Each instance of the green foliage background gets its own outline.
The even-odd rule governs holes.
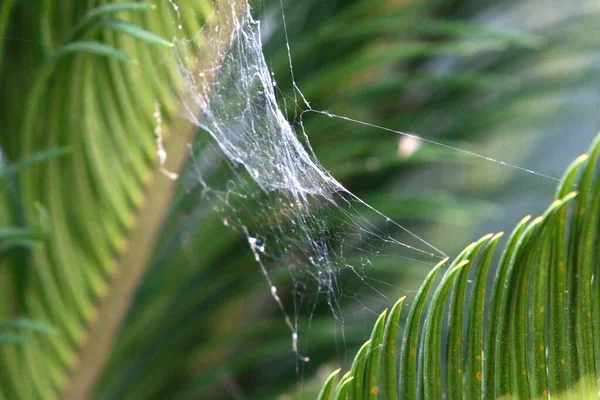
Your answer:
[[[154,135],[156,102],[163,112],[165,143],[173,171],[185,168],[187,142],[198,132],[180,116],[182,82],[169,40],[175,36],[195,39],[177,50],[187,55],[201,54],[207,44],[198,33],[203,25],[220,23],[211,10],[220,3],[203,0],[178,2],[183,31],[178,30],[178,14],[167,0],[154,4],[111,1],[40,1],[6,0],[0,4],[0,145],[2,152],[0,316],[4,322],[0,352],[0,399],[93,398],[107,399],[272,398],[297,391],[297,364],[290,352],[290,337],[244,242],[220,223],[208,204],[199,202],[200,189],[170,182],[159,169]],[[565,105],[563,98],[597,87],[597,11],[583,2],[565,8],[563,13],[526,30],[500,24],[523,7],[518,1],[308,1],[284,2],[297,82],[314,107],[406,131],[521,165],[549,124],[564,128],[563,142],[580,136],[570,126],[579,122],[586,98]],[[445,249],[458,248],[472,238],[479,223],[499,211],[492,198],[525,186],[513,179],[512,170],[425,145],[408,160],[397,157],[397,136],[333,119],[309,115],[304,122],[317,156],[335,177],[370,204]],[[330,309],[323,301],[299,314],[301,328],[313,320],[303,350],[313,358],[300,369],[304,381],[333,359],[335,364],[367,337],[364,320],[371,321],[352,298],[345,302],[345,342],[338,348]],[[254,3],[255,11],[274,31],[265,41],[265,54],[285,97],[292,94],[278,1]],[[403,291],[416,288],[428,269],[393,260],[369,273]],[[534,193],[549,190],[555,183],[532,184],[528,177],[526,186]],[[381,300],[364,303],[367,308],[384,308]],[[371,158],[379,160],[376,171],[366,167]],[[534,10],[544,10],[544,3],[529,3]],[[281,293],[293,290],[281,279]],[[304,397],[315,398],[310,392],[304,384]]]

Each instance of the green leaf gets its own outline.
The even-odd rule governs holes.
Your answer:
[[[467,281],[468,281],[471,268],[476,262],[478,254],[481,249],[489,240],[494,235],[488,234],[466,248],[456,259],[450,268],[460,263],[464,260],[472,260],[465,264],[458,274],[454,283],[451,294],[450,307],[448,313],[449,317],[449,330],[448,339],[449,343],[448,360],[447,364],[448,368],[447,373],[448,395],[451,397],[460,397],[463,392],[463,376],[465,372],[463,362],[464,336],[463,323],[466,311]]]
[[[74,29],[73,38],[78,38],[96,22],[101,18],[105,17],[105,16],[122,12],[134,12],[147,11],[156,9],[156,6],[152,4],[141,2],[125,2],[121,3],[111,3],[100,5],[89,11]]]
[[[381,371],[381,382],[382,390],[381,397],[387,399],[398,399],[398,385],[399,381],[397,369],[397,347],[398,325],[400,322],[400,316],[402,311],[402,307],[405,297],[402,297],[395,303],[390,312],[384,329],[383,348],[382,350],[383,356]]]
[[[351,390],[351,398],[358,400],[358,399],[362,399],[363,392],[368,385],[368,381],[365,380],[365,371],[369,354],[371,340],[367,340],[361,347],[357,353],[354,359],[351,369],[351,375],[353,379],[353,384]]]
[[[87,41],[78,41],[74,42],[71,42],[56,49],[51,58],[58,58],[67,54],[80,53],[84,53],[103,56],[128,63],[136,63],[138,62],[123,52],[115,48],[99,42]]]
[[[354,378],[352,376],[348,376],[344,379],[343,377],[335,392],[333,398],[333,400],[347,400],[350,393],[352,389],[351,389]]]
[[[331,373],[325,382],[318,396],[317,400],[331,400],[333,397],[334,389],[336,386],[336,380],[337,376],[342,369],[338,369]]]
[[[368,358],[365,372],[366,374],[365,379],[366,383],[365,390],[361,396],[356,398],[362,398],[372,400],[376,400],[379,398],[380,386],[380,376],[383,345],[384,335],[384,329],[387,317],[388,311],[386,308],[381,314],[375,324],[369,344],[369,348],[367,352]]]
[[[519,386],[520,394],[527,392],[534,396],[545,396],[549,393],[547,384],[546,371],[546,321],[547,285],[548,265],[550,254],[549,239],[552,227],[556,225],[556,215],[561,209],[578,194],[572,191],[562,199],[555,200],[541,218],[540,222],[533,232],[531,238],[532,244],[525,251],[521,276],[520,289],[517,293],[517,308],[518,322],[526,320],[526,323],[517,324],[518,331],[517,336],[528,351],[522,353],[527,357],[518,357],[516,371],[526,371],[521,374],[520,384],[529,383],[529,387]],[[531,291],[531,285],[537,286]]]
[[[446,263],[447,259],[444,259],[437,264],[428,275],[423,283],[414,299],[406,321],[405,326],[401,350],[400,365],[400,385],[401,389],[400,394],[401,398],[409,400],[416,399],[421,382],[421,378],[418,374],[420,362],[419,361],[419,344],[421,320],[426,300],[433,286],[434,281],[441,267]]]
[[[0,330],[17,329],[22,330],[26,330],[46,334],[56,334],[57,332],[55,328],[49,324],[43,322],[21,317],[15,319],[0,323]]]
[[[443,311],[446,301],[447,296],[449,295],[457,275],[470,260],[464,260],[456,265],[449,268],[443,277],[432,297],[423,329],[423,335],[424,335],[422,347],[423,361],[423,391],[425,399],[438,399],[443,398],[444,389],[442,382],[442,347],[441,343],[442,331]]]
[[[29,239],[33,237],[33,233],[30,229],[26,228],[14,228],[11,227],[7,228],[0,228],[0,240],[16,240]]]
[[[154,10],[157,7],[154,4],[142,2],[123,2],[119,3],[110,3],[101,5],[96,7],[89,11],[86,15],[82,20],[83,22],[109,14],[114,14],[119,12],[142,11]]]
[[[485,307],[486,288],[488,273],[494,254],[496,246],[503,233],[498,233],[489,239],[481,256],[476,266],[476,275],[471,293],[471,299],[470,304],[467,309],[469,314],[467,328],[467,355],[463,362],[464,366],[464,394],[466,398],[482,398],[483,386],[484,349]]]
[[[577,372],[573,361],[572,349],[566,346],[568,342],[564,339],[573,333],[568,329],[568,313],[564,313],[567,306],[567,298],[566,291],[568,279],[568,265],[572,265],[567,256],[568,249],[567,234],[567,225],[568,211],[565,207],[558,211],[557,225],[554,231],[551,244],[553,255],[549,274],[550,296],[551,300],[548,305],[549,323],[552,328],[548,332],[548,381],[550,393],[560,393],[575,385]],[[557,189],[556,198],[562,198],[572,189],[582,166],[589,159],[588,155],[581,155],[567,169]]]
[[[52,326],[46,323],[26,318],[17,318],[8,321],[0,322],[0,345],[10,345],[30,343],[33,339],[30,333],[35,333],[47,335],[53,335],[57,333],[56,329]]]
[[[598,287],[593,288],[594,274],[598,272],[595,268],[595,260],[598,255],[598,220],[600,220],[600,192],[599,177],[597,172],[600,159],[600,134],[592,144],[588,153],[589,159],[582,174],[578,187],[580,194],[577,199],[578,208],[571,231],[570,247],[571,247],[572,272],[575,276],[572,280],[573,284],[570,289],[569,317],[573,316],[578,364],[577,369],[581,377],[598,375],[596,361],[598,360],[595,349],[599,343],[596,338],[598,331],[594,331],[594,325],[599,326],[598,316],[593,316],[592,311],[600,309],[597,304],[592,306],[593,300],[600,300],[600,295],[597,294]]]
[[[93,25],[94,27],[110,29],[134,37],[150,44],[155,44],[167,47],[174,47],[173,43],[164,39],[159,36],[128,22],[116,19],[104,19]]]
[[[509,238],[501,259],[497,268],[492,290],[492,295],[490,303],[490,310],[488,314],[488,322],[489,330],[484,342],[485,351],[484,364],[484,398],[494,398],[508,393],[508,380],[502,377],[503,371],[508,371],[508,365],[501,364],[506,361],[504,360],[507,333],[506,314],[503,310],[507,301],[509,294],[505,288],[505,283],[510,270],[511,261],[516,250],[519,242],[530,218],[531,217],[527,216],[519,222]]]
[[[54,149],[49,149],[41,151],[19,160],[15,163],[8,166],[4,168],[0,169],[0,177],[8,175],[16,172],[23,168],[50,160],[57,157],[68,156],[72,151],[68,148],[56,148]]]
[[[0,333],[0,345],[11,344],[19,344],[28,343],[31,339],[31,338],[19,335],[13,334],[8,334]]]

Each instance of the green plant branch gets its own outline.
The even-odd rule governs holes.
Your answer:
[[[499,235],[488,235],[466,247],[445,271],[427,306],[424,299],[432,292],[434,279],[445,260],[433,269],[423,283],[413,302],[405,325],[402,343],[398,349],[394,340],[385,340],[380,351],[371,353],[363,351],[373,339],[369,340],[356,355],[352,369],[336,384],[337,370],[323,385],[319,400],[368,400],[380,392],[398,394],[400,399],[480,399],[570,398],[585,399],[597,398],[600,381],[600,372],[597,367],[600,318],[597,305],[590,300],[600,298],[600,288],[591,279],[598,266],[597,249],[600,215],[600,134],[591,145],[589,153],[576,159],[565,173],[556,193],[556,199],[542,215],[530,221],[528,216],[518,224],[506,243],[504,252],[495,269],[490,269]],[[385,310],[373,329],[373,336],[380,328],[381,320],[386,318],[384,334],[388,339],[398,333],[390,328],[399,319],[399,315],[387,317]],[[396,362],[398,350],[401,354],[398,379],[395,369],[380,363],[381,357]],[[565,316],[566,295],[573,297],[571,315]],[[374,364],[378,367],[368,374],[354,366]],[[347,391],[349,380],[357,390]],[[491,287],[491,296],[486,304],[486,293]],[[469,269],[474,269],[476,274],[469,275]],[[447,333],[442,329],[446,319]]]
[[[158,232],[167,214],[177,181],[168,178],[163,172],[163,167],[157,161],[151,179],[145,186],[146,197],[136,216],[136,224],[129,234],[129,241],[126,250],[119,258],[117,270],[108,285],[110,289],[99,301],[97,315],[90,325],[86,341],[79,353],[80,360],[69,379],[70,383],[61,398],[65,400],[78,400],[90,398],[96,383],[100,377],[107,362],[134,295],[152,255]],[[169,156],[166,168],[173,171],[179,171],[185,162],[186,147],[196,129],[188,120],[179,119],[172,127],[171,131],[176,133],[164,145]]]
[[[164,149],[168,157],[163,165],[157,157],[151,175],[151,179],[145,184],[145,195],[143,204],[138,208],[134,226],[128,235],[128,244],[124,252],[118,259],[116,271],[108,283],[109,290],[98,301],[96,316],[89,325],[86,341],[79,351],[79,360],[69,378],[67,387],[59,398],[63,400],[81,400],[93,397],[94,389],[106,366],[124,320],[146,269],[149,264],[161,226],[167,216],[176,186],[176,181],[168,177],[165,171],[181,171],[189,154],[187,146],[191,141],[197,129],[186,117],[173,118],[172,124],[166,129],[169,135],[165,140]],[[228,7],[234,6],[239,16],[247,3],[243,0],[235,0],[235,2],[221,1]],[[224,26],[220,26],[229,37],[237,25]],[[197,69],[201,69],[205,60],[201,60]]]

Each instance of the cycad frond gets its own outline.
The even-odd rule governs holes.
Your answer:
[[[399,312],[383,313],[373,329],[373,336],[389,338],[373,348],[373,337],[356,354],[354,365],[370,365],[371,369],[354,368],[334,387],[332,382],[337,370],[324,385],[319,399],[410,399],[549,398],[597,398],[600,379],[599,363],[600,323],[600,286],[597,281],[600,214],[600,134],[591,147],[589,153],[576,159],[566,172],[557,190],[557,198],[543,215],[532,220],[527,216],[517,226],[508,240],[501,258],[494,269],[489,272],[499,235],[488,235],[467,247],[449,266],[435,289],[432,284],[444,261],[431,271],[414,300],[404,327],[399,378],[390,362],[396,363],[398,349],[394,338]],[[493,284],[488,284],[489,274],[493,274]],[[430,298],[429,306],[425,306],[425,298]],[[393,309],[402,304],[402,298]],[[343,391],[346,395],[334,397]]]
[[[60,2],[15,3],[9,2],[1,7],[0,33],[20,39],[3,43],[7,52],[28,41],[17,57],[5,59],[1,84],[4,91],[15,95],[2,97],[2,145],[9,159],[24,161],[36,154],[55,148],[68,148],[69,153],[18,169],[20,197],[24,220],[4,222],[22,224],[43,235],[38,245],[18,254],[9,263],[14,281],[15,313],[51,324],[61,334],[41,335],[19,346],[0,347],[0,398],[13,399],[53,398],[62,392],[65,398],[85,398],[101,373],[132,296],[152,254],[155,237],[166,214],[174,185],[161,171],[164,166],[159,163],[155,134],[159,122],[171,168],[178,170],[186,155],[185,146],[194,130],[191,125],[175,118],[181,112],[177,97],[182,89],[181,78],[169,39],[181,34],[191,35],[199,31],[202,18],[186,18],[178,30],[173,9],[164,4],[158,8],[148,3]],[[21,384],[25,376],[29,383]]]

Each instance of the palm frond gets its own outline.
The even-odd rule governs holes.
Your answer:
[[[405,399],[548,398],[596,398],[600,380],[598,344],[600,340],[598,299],[600,295],[600,287],[597,282],[600,214],[600,134],[586,155],[577,158],[566,172],[557,190],[557,198],[542,215],[532,220],[527,216],[514,229],[495,268],[490,270],[496,245],[501,235],[488,235],[467,247],[449,266],[434,291],[433,282],[443,263],[432,270],[414,300],[404,327],[403,341],[400,347],[399,377],[389,363],[396,362],[398,350],[394,336],[400,313],[383,311],[374,328],[372,336],[356,355],[352,369],[334,386],[333,381],[338,372],[334,372],[323,386],[319,399],[357,399],[398,398]],[[368,369],[355,367],[369,365]],[[431,299],[426,307],[425,298]],[[403,302],[401,298],[394,310]],[[487,281],[493,276],[491,286]]]
[[[169,168],[178,170],[185,157],[185,144],[194,130],[189,123],[177,119],[177,96],[182,87],[176,60],[172,52],[173,43],[164,39],[198,32],[202,18],[186,19],[178,30],[173,9],[166,6],[158,8],[148,3],[26,3],[3,3],[0,15],[0,34],[33,43],[2,65],[2,90],[15,95],[2,97],[2,145],[8,159],[15,161],[11,176],[18,174],[18,202],[22,210],[24,228],[5,233],[14,240],[32,229],[40,234],[36,245],[8,260],[3,267],[16,283],[10,296],[15,305],[7,313],[51,323],[60,334],[46,335],[33,329],[30,340],[17,346],[0,347],[0,398],[23,399],[64,397],[81,399],[89,395],[108,358],[119,327],[150,258],[155,237],[167,209],[175,184],[161,173],[155,141],[156,114],[160,112],[166,151],[171,155]],[[69,154],[59,158],[53,149],[69,148]],[[14,51],[15,42],[1,40],[6,50]],[[23,376],[30,383],[22,385]]]

